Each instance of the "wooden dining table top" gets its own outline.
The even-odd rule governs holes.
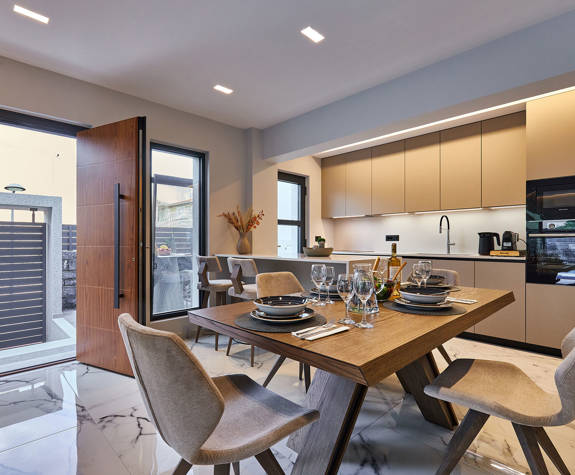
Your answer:
[[[370,329],[351,328],[347,331],[312,341],[300,339],[288,333],[266,333],[240,328],[234,323],[237,317],[254,309],[254,303],[249,301],[189,311],[189,318],[192,323],[256,346],[347,378],[367,386],[374,385],[450,339],[465,331],[515,300],[512,291],[504,290],[460,287],[460,291],[452,295],[457,298],[474,299],[478,303],[467,305],[461,304],[466,310],[465,314],[445,316],[407,314],[382,307],[372,320],[374,328]],[[342,301],[314,309],[329,321],[336,321],[344,316],[345,307]],[[358,321],[361,316],[357,315],[353,317]]]

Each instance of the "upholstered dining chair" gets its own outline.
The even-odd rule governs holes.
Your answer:
[[[198,284],[197,288],[201,291],[203,291],[202,308],[206,308],[211,301],[215,305],[225,304],[228,289],[233,285],[230,279],[210,279],[208,274],[213,273],[222,272],[222,268],[218,258],[215,256],[197,256],[198,272]],[[201,331],[201,327],[197,326],[195,338],[195,342],[198,342]],[[215,350],[218,352],[219,334],[215,332]]]
[[[295,275],[290,272],[270,272],[256,275],[257,297],[259,298],[271,296],[275,296],[292,294],[304,292],[305,290]],[[299,363],[299,378],[301,381],[303,376],[306,392],[311,382],[310,368],[308,364]],[[266,388],[285,360],[286,356],[279,356],[262,385]]]
[[[229,474],[230,464],[234,466],[234,472],[239,475],[239,461],[254,456],[268,474],[284,473],[270,450],[271,446],[300,428],[316,420],[320,416],[317,411],[302,407],[262,387],[245,375],[236,374],[211,378],[181,338],[174,333],[152,329],[139,324],[128,314],[121,314],[118,320],[123,339],[135,377],[149,417],[162,439],[182,458],[173,474],[182,475],[188,472],[193,465],[214,465],[214,474]]]
[[[429,385],[424,388],[426,395],[446,401],[466,406],[469,410],[453,436],[447,448],[447,453],[436,474],[448,474],[456,465],[489,417],[494,416],[509,420],[512,424],[531,470],[535,475],[548,473],[540,448],[545,451],[561,474],[569,474],[568,470],[543,427],[566,425],[575,419],[575,328],[565,338],[561,345],[563,360],[555,372],[556,392],[549,393],[540,388],[529,376],[513,364],[487,360],[457,359]]]
[[[435,275],[440,276],[444,278],[444,284],[451,286],[455,286],[459,285],[459,274],[457,271],[446,269],[432,269],[432,274]],[[448,364],[452,363],[452,359],[443,345],[441,345],[436,348]]]

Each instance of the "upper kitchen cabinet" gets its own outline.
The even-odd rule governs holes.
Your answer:
[[[575,90],[542,98],[527,103],[526,123],[527,139],[527,180],[540,179],[575,175]]]
[[[345,216],[346,210],[346,154],[328,158],[322,159],[322,217],[327,218]]]
[[[371,196],[372,186],[371,177],[372,173],[371,166],[371,149],[369,148],[344,154],[346,162],[346,199],[345,216],[371,215]]]
[[[482,206],[486,207],[525,204],[526,155],[525,111],[482,121]]]
[[[440,210],[440,134],[437,132],[405,140],[405,212]],[[390,180],[394,178],[390,176]]]
[[[481,123],[477,122],[471,124],[440,131],[441,182],[441,209],[448,209],[473,208],[481,207]]]
[[[371,180],[372,202],[372,214],[400,213],[405,211],[405,156],[404,141],[399,141],[372,148],[372,173]]]

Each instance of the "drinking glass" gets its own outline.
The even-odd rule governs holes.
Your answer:
[[[423,281],[424,287],[426,287],[427,281],[431,275],[432,269],[432,265],[431,261],[427,260],[420,260],[419,262],[423,267],[422,279]]]
[[[415,263],[417,264],[413,264],[412,271],[412,279],[417,283],[418,287],[421,287],[421,284],[423,280],[425,271],[424,266],[420,263]]]
[[[337,282],[337,291],[339,295],[345,303],[345,318],[338,321],[338,323],[346,324],[355,325],[355,321],[349,317],[349,304],[354,294],[354,282],[352,274],[339,274]]]
[[[319,306],[325,306],[325,302],[322,301],[321,289],[325,281],[326,277],[326,268],[325,264],[313,264],[311,268],[311,278],[316,286],[318,293],[318,298],[314,304],[314,305]]]
[[[356,324],[357,327],[362,328],[373,328],[373,325],[367,321],[367,302],[374,290],[374,284],[371,272],[357,271],[354,275],[354,292],[361,301],[363,310],[362,321]]]
[[[331,299],[330,294],[330,287],[333,283],[335,278],[335,271],[334,267],[330,266],[326,266],[326,275],[325,284],[326,288],[327,298],[325,303],[328,304],[334,304],[334,301]]]

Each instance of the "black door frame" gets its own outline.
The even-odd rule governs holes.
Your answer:
[[[299,185],[300,189],[299,199],[300,203],[299,216],[299,220],[295,220],[277,219],[277,225],[285,225],[298,226],[299,228],[298,245],[298,252],[303,252],[303,247],[307,246],[307,240],[306,236],[307,232],[306,217],[306,211],[307,191],[306,178],[307,177],[286,172],[278,171],[278,181],[286,182]]]

